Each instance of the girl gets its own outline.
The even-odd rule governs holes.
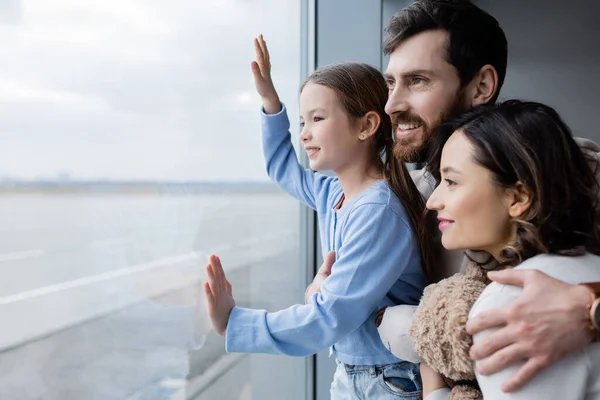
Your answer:
[[[424,210],[424,202],[403,165],[397,162],[392,153],[391,121],[384,111],[387,95],[386,81],[377,70],[365,64],[349,63],[328,66],[313,73],[302,86],[300,96],[301,140],[313,170],[333,170],[337,177],[329,177],[300,167],[292,146],[286,109],[280,102],[271,80],[269,55],[264,39],[260,36],[255,40],[256,62],[251,63],[256,87],[263,103],[263,146],[268,174],[283,189],[317,211],[323,251],[335,250],[337,258],[328,277],[323,283],[318,294],[308,291],[307,304],[294,306],[276,313],[236,307],[219,259],[212,255],[207,269],[208,281],[205,285],[209,311],[215,330],[226,337],[227,352],[278,353],[296,356],[312,355],[332,345],[338,364],[331,390],[331,399],[365,398],[374,399],[417,399],[421,393],[418,365],[402,361],[391,354],[379,338],[374,322],[375,311],[391,304],[417,304],[427,280],[425,270],[430,264],[431,246],[427,235],[415,233]]]
[[[552,108],[535,102],[508,101],[502,104],[485,106],[473,110],[440,128],[429,165],[439,184],[427,203],[427,208],[436,211],[442,233],[442,244],[447,249],[472,249],[487,253],[503,267],[540,270],[553,277],[572,284],[600,280],[600,237],[598,229],[598,185],[595,175],[597,163],[579,148],[566,125]],[[476,375],[483,397],[487,400],[514,399],[600,399],[600,382],[597,378],[600,367],[600,345],[595,343],[587,346],[584,350],[551,365],[519,391],[508,393],[502,391],[502,383],[517,372],[526,360],[491,376]],[[523,289],[492,282],[482,293],[470,311],[470,319],[485,310],[499,308],[515,300]],[[423,362],[421,367],[425,400],[446,399],[449,392],[443,379]],[[491,332],[487,331],[473,337],[475,344]],[[505,348],[499,351],[505,354],[518,349]],[[433,349],[439,343],[428,343]],[[443,321],[430,321],[435,326]],[[454,309],[455,313],[466,311]]]

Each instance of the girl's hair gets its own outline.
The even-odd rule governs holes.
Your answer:
[[[519,182],[532,196],[531,207],[519,218],[513,219],[517,234],[515,240],[502,250],[500,262],[504,265],[514,266],[529,258],[541,253],[569,255],[582,255],[585,251],[600,255],[600,239],[598,227],[597,199],[599,187],[595,176],[598,165],[596,161],[584,154],[573,138],[571,131],[553,108],[539,103],[511,100],[503,103],[480,106],[441,126],[435,136],[430,151],[428,168],[439,184],[441,155],[444,144],[455,131],[461,130],[474,148],[472,156],[474,162],[490,171],[494,185],[509,189]]]
[[[384,78],[378,70],[368,64],[360,63],[341,63],[323,67],[317,70],[308,77],[301,87],[301,91],[307,83],[319,84],[334,90],[349,117],[355,119],[363,117],[367,112],[374,111],[379,115],[381,122],[372,141],[372,152],[373,160],[383,173],[388,186],[399,199],[409,217],[410,223],[416,235],[419,244],[422,264],[426,274],[430,276],[435,263],[436,251],[430,229],[433,225],[433,216],[423,221],[423,212],[425,208],[424,200],[414,183],[404,164],[396,159],[393,154],[393,133],[391,119],[385,112],[385,107],[388,97],[388,89]]]

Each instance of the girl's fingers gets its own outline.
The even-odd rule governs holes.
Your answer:
[[[262,76],[264,73],[266,67],[265,63],[265,59],[262,48],[257,37],[256,39],[255,37],[254,42],[256,57],[256,61],[259,67]]]
[[[212,305],[216,304],[215,303],[215,298],[211,290],[210,286],[208,282],[205,282],[203,286],[204,286],[204,290],[209,304]]]
[[[206,268],[207,275],[210,288],[214,296],[217,297],[219,296],[222,290],[218,281],[218,278],[214,269],[214,267],[212,264],[208,264]]]
[[[259,43],[260,45],[265,66],[268,67],[270,66],[270,54],[269,54],[267,46],[262,34],[259,37]]]
[[[261,71],[260,68],[259,64],[255,61],[254,60],[251,64],[251,69],[254,76],[255,80],[262,79]]]
[[[221,262],[218,256],[214,255],[211,255],[210,260],[214,270],[216,278],[217,278],[219,285],[223,288],[225,288],[225,280],[226,280],[224,272],[222,266]]]
[[[208,282],[211,286],[214,285],[214,274],[212,269],[212,265],[210,263],[206,265],[205,270],[205,271],[207,275]]]

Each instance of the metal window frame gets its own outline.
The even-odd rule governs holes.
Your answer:
[[[300,236],[301,240],[300,247],[301,266],[305,269],[305,285],[307,286],[312,280],[315,274],[318,263],[318,238],[317,217],[316,212],[305,205],[300,204]],[[316,64],[316,38],[317,34],[316,29],[316,0],[301,0],[301,31],[300,35],[301,41],[301,64],[300,68],[301,74],[301,81],[305,79],[315,70]],[[314,355],[305,358],[306,396],[306,400],[314,400],[317,398],[316,393],[317,371],[316,364],[318,358]],[[300,152],[299,157],[300,162],[305,168],[309,166],[308,158],[305,152]]]

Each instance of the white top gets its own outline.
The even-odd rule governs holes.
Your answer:
[[[581,399],[592,400],[600,400],[600,343],[591,343],[581,351],[546,368],[521,389],[512,393],[504,393],[501,389],[502,384],[511,377],[515,375],[524,362],[517,363],[500,372],[490,376],[476,375],[485,400],[502,400],[507,399],[516,400],[527,399],[562,400],[566,399],[573,400]],[[593,255],[573,257],[550,255],[538,255],[520,264],[516,269],[536,269],[565,282],[575,284],[585,282],[600,281],[600,257]],[[501,308],[516,299],[521,293],[523,289],[515,286],[503,285],[493,282],[483,292],[474,305],[470,313],[470,319],[486,310]],[[425,400],[446,400],[451,392],[447,389],[441,389],[431,393]],[[474,336],[475,343],[495,330],[490,329]]]

